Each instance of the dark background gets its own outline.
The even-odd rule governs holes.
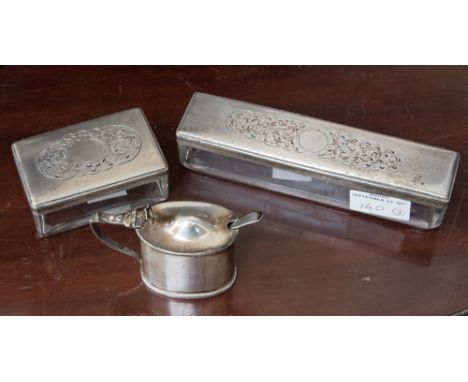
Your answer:
[[[172,314],[253,315],[446,315],[468,308],[468,117],[468,67],[212,67],[0,67],[0,115],[2,166],[0,197],[0,314],[33,315]],[[10,147],[13,142],[33,135],[132,107],[142,107],[153,127],[170,166],[170,199],[196,199],[220,203],[241,213],[260,206],[266,216],[263,222],[242,231],[237,246],[238,280],[233,289],[221,296],[201,301],[181,301],[165,299],[146,291],[140,280],[138,265],[131,259],[107,248],[95,239],[87,227],[44,239],[38,239],[14,163]],[[193,91],[201,91],[286,110],[458,151],[462,157],[451,202],[443,224],[436,230],[427,231],[199,175],[184,169],[178,164],[175,131]],[[110,230],[114,237],[137,249],[138,240],[133,231],[115,228]]]

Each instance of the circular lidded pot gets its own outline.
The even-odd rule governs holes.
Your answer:
[[[229,229],[228,224],[237,218],[232,211],[217,205],[198,202],[169,202],[152,206],[149,213],[151,217],[141,229],[136,230],[141,242],[142,279],[149,288],[159,293],[174,297],[184,297],[187,293],[189,298],[213,296],[226,290],[234,283],[236,276],[236,271],[234,263],[234,244],[239,231]]]
[[[234,260],[234,246],[239,228],[259,221],[263,215],[259,212],[253,212],[239,219],[233,212],[221,206],[209,203],[188,201],[167,202],[150,206],[142,210],[135,210],[126,214],[118,215],[99,213],[94,216],[90,224],[95,235],[107,245],[140,261],[142,280],[149,289],[164,296],[175,298],[202,298],[211,297],[224,292],[234,284],[237,273]],[[120,224],[131,228],[135,228],[141,244],[141,255],[104,236],[96,224],[103,222],[113,224]]]

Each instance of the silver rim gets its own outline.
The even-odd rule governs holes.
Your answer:
[[[212,291],[195,293],[173,292],[158,288],[151,284],[144,274],[143,270],[141,270],[141,276],[144,283],[147,288],[156,293],[168,297],[178,299],[201,299],[206,298],[213,297],[222,293],[226,291],[233,286],[236,280],[237,274],[237,269],[238,268],[234,267],[233,275],[230,281],[222,287]]]

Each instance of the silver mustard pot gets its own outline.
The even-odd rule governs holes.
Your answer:
[[[133,258],[141,263],[141,274],[143,282],[152,291],[171,298],[192,299],[212,297],[228,290],[235,283],[237,272],[234,260],[234,247],[239,228],[258,222],[262,217],[262,212],[252,212],[238,219],[232,211],[221,206],[209,203],[189,201],[178,201],[157,204],[122,214],[97,213],[91,218],[90,227],[96,237],[108,246]],[[135,229],[141,243],[141,253],[138,253],[103,235],[97,223],[116,224]]]

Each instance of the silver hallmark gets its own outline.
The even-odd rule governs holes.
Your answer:
[[[55,141],[40,150],[36,158],[36,165],[41,174],[51,179],[67,179],[79,175],[97,174],[101,171],[106,171],[117,165],[129,162],[137,156],[141,147],[141,140],[139,134],[132,128],[120,125],[113,125],[100,128],[98,127],[88,130],[82,130],[64,135],[61,139]]]

